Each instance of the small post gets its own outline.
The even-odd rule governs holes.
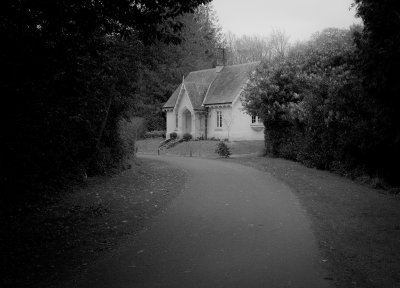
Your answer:
[[[159,157],[160,154],[160,149],[159,147],[157,151]]]

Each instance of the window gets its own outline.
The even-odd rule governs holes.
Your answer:
[[[218,111],[216,112],[217,114],[217,128],[221,128],[222,126],[222,111]]]
[[[254,124],[259,124],[260,122],[260,118],[257,116],[253,115],[252,117],[251,115],[251,123]]]
[[[176,115],[176,128],[178,128],[178,113],[176,113],[175,117]]]

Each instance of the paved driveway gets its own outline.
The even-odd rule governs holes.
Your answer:
[[[86,278],[78,287],[240,287],[276,287],[317,288],[331,287],[329,281],[323,279],[325,272],[321,268],[321,262],[309,222],[297,199],[287,186],[269,175],[254,169],[236,164],[214,160],[184,157],[150,156],[140,156],[165,161],[186,171],[187,179],[184,191],[176,198],[168,209],[148,223],[149,229],[138,234],[116,252],[109,255],[89,271]]]

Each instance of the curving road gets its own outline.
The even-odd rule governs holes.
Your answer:
[[[322,288],[331,287],[329,282],[323,279],[324,271],[320,268],[321,262],[309,223],[297,199],[287,186],[266,173],[244,166],[227,162],[206,159],[162,156],[140,156],[167,162],[184,169],[187,174],[185,189],[166,211],[148,222],[149,229],[135,236],[132,241],[99,263],[77,287],[188,287],[270,287]]]

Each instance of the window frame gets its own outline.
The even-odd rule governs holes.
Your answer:
[[[216,111],[217,125],[216,127],[218,128],[222,128],[223,127],[222,124],[222,111],[218,110],[220,111]]]
[[[252,115],[251,118],[251,124],[254,125],[261,124],[261,120],[259,116],[255,115]]]

